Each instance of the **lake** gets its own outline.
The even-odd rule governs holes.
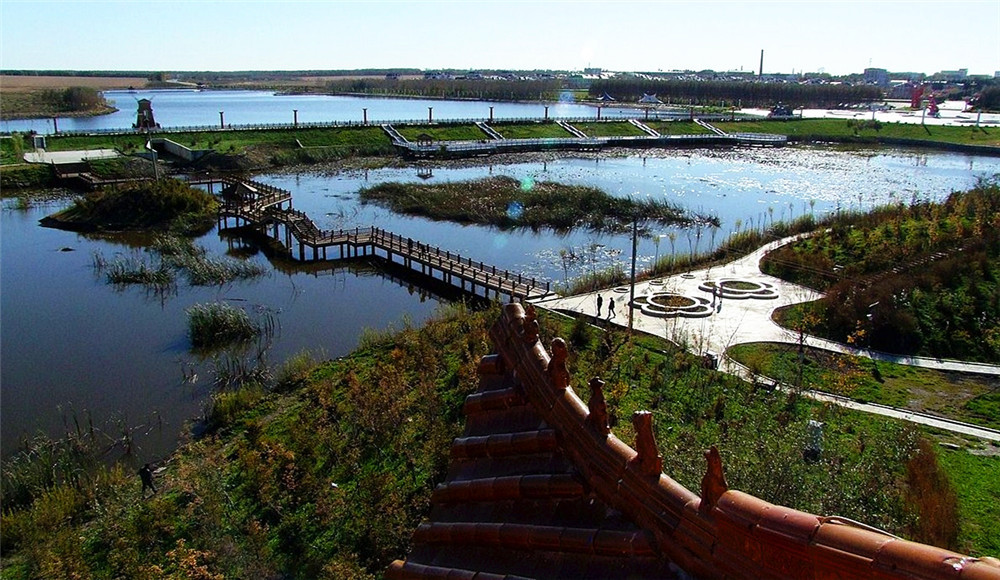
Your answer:
[[[91,417],[97,426],[132,424],[140,459],[155,459],[171,451],[184,422],[197,417],[210,391],[214,363],[190,353],[184,310],[195,304],[220,300],[256,311],[267,310],[279,324],[268,359],[274,364],[306,349],[328,359],[353,351],[364,330],[420,324],[454,296],[439,296],[375,268],[347,267],[337,264],[305,264],[273,259],[211,231],[196,241],[213,255],[234,254],[267,266],[269,274],[258,280],[210,288],[179,287],[175,295],[159,296],[138,288],[115,289],[94,272],[95,252],[108,259],[141,251],[124,240],[95,237],[39,227],[37,220],[65,206],[66,201],[39,202],[26,208],[17,199],[5,199],[0,217],[0,302],[0,382],[2,389],[0,451],[8,457],[22,436],[39,431],[56,435],[76,418]],[[578,231],[565,234],[459,225],[401,216],[358,201],[359,188],[387,181],[445,181],[506,174],[526,182],[547,180],[594,185],[615,195],[665,198],[690,211],[720,218],[721,227],[653,228],[658,235],[675,234],[675,240],[644,238],[639,244],[639,265],[648,264],[655,256],[709,249],[735,230],[798,216],[891,203],[944,198],[951,191],[970,188],[978,177],[1000,173],[1000,159],[964,154],[893,149],[852,149],[794,146],[776,149],[750,148],[631,152],[622,156],[554,156],[546,161],[466,167],[410,168],[324,173],[304,171],[257,175],[254,179],[293,191],[295,205],[325,229],[375,225],[503,268],[558,282],[616,262],[626,266],[630,249],[630,236]]]
[[[169,90],[105,91],[104,95],[119,111],[108,115],[76,118],[57,118],[58,131],[130,130],[136,121],[136,101],[142,98],[151,99],[155,119],[164,128],[200,126],[219,127],[221,110],[226,125],[291,124],[295,118],[295,109],[299,123],[361,122],[367,108],[367,119],[372,122],[397,121],[426,121],[431,107],[433,120],[466,119],[488,119],[492,106],[494,119],[541,118],[547,113],[552,118],[596,117],[597,107],[574,103],[569,100],[551,103],[527,103],[362,97],[297,94],[284,95],[268,91],[210,90]],[[40,134],[52,134],[55,129],[52,119],[0,120],[0,132],[35,131]],[[634,107],[602,107],[602,117],[640,117],[643,113]]]

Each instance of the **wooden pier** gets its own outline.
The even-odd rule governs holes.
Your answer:
[[[536,300],[552,295],[549,282],[544,282],[486,264],[376,227],[329,231],[319,229],[306,214],[291,207],[292,193],[269,185],[246,180],[224,179],[219,214],[219,231],[236,227],[256,227],[274,239],[283,242],[291,257],[300,261],[328,261],[365,258],[375,258],[404,267],[429,278],[460,287],[462,291],[487,298],[509,298],[513,300]]]

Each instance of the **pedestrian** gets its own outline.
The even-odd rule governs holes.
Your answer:
[[[138,474],[142,482],[142,495],[144,498],[148,487],[151,490],[154,495],[157,491],[153,479],[153,473],[148,462],[143,467],[139,469]]]
[[[608,320],[615,318],[615,302],[613,297],[610,297],[608,303]]]
[[[603,299],[602,295],[598,294],[597,297],[597,316],[600,317],[603,303]]]

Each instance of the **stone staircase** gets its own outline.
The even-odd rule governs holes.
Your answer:
[[[634,119],[628,119],[629,123],[638,128],[642,131],[648,135],[652,137],[661,137],[660,133],[638,120]]]
[[[430,521],[420,525],[413,537],[413,547],[406,562],[396,561],[387,572],[388,579],[467,578],[486,579],[662,578],[674,575],[654,553],[654,538],[589,493],[585,482],[559,448],[557,436],[522,395],[514,379],[500,372],[500,357],[487,357],[480,365],[480,390],[467,398],[464,409],[467,420],[465,433],[453,442],[449,477],[433,493]]]
[[[496,131],[485,122],[481,121],[475,123],[478,128],[488,135],[491,139],[498,140],[502,140],[505,138],[500,133]]]
[[[578,138],[583,138],[585,139],[589,137],[584,133],[568,123],[564,121],[558,121],[557,119],[556,123],[561,127],[574,136]]]

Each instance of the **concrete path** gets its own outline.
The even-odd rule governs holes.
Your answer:
[[[647,296],[659,292],[669,292],[693,298],[701,297],[714,302],[713,314],[703,318],[662,318],[645,315],[634,309],[634,328],[668,339],[698,353],[709,351],[722,354],[730,345],[751,342],[797,342],[798,336],[771,321],[771,313],[778,307],[819,299],[823,295],[810,289],[761,273],[758,263],[765,253],[796,238],[791,238],[771,243],[744,257],[724,265],[694,271],[665,278],[660,282],[653,280],[636,283],[635,296]],[[608,320],[607,306],[612,298],[615,303],[615,316],[609,322],[628,327],[628,286],[543,301],[539,304],[547,308],[596,315],[598,293],[603,297],[602,319]],[[713,300],[711,292],[699,289],[699,285],[710,280],[718,282],[731,279],[766,285],[774,290],[778,297],[770,299],[732,299],[717,297]]]
[[[989,441],[1000,442],[1000,430],[993,429],[929,414],[901,409],[875,403],[867,403],[859,402],[843,396],[812,390],[803,390],[802,395],[818,401],[835,404],[842,407],[910,422]],[[762,380],[770,383],[785,391],[792,391],[794,386],[782,384],[768,377],[756,376],[746,367],[728,358],[720,364],[720,370],[741,377],[746,381]]]
[[[24,154],[24,160],[29,163],[62,164],[78,163],[83,161],[112,158],[121,156],[118,152],[112,149],[102,149],[71,151],[48,152],[43,149],[38,150]]]
[[[678,294],[703,303],[702,314],[711,313],[699,318],[679,317],[663,318],[642,313],[638,308],[632,309],[634,328],[669,340],[697,354],[716,353],[720,359],[720,369],[753,381],[747,369],[723,356],[727,348],[740,343],[771,342],[798,344],[800,336],[792,330],[781,327],[772,321],[771,315],[778,307],[820,299],[821,293],[765,274],[760,271],[759,262],[766,253],[802,237],[796,236],[769,243],[748,255],[727,264],[635,284],[635,297],[648,297],[658,293]],[[600,319],[628,328],[629,307],[629,290],[626,286],[566,297],[557,297],[536,302],[541,307],[596,317],[599,294],[603,299]],[[1000,441],[1000,431],[906,410],[874,404],[860,403],[847,398],[816,391],[807,393],[810,397],[848,407],[994,441]],[[1000,366],[871,352],[806,334],[802,339],[805,345],[830,351],[869,357],[884,361],[941,370],[967,372],[1000,376]],[[740,281],[744,287],[757,286],[768,291],[759,292],[759,297],[730,298],[714,296],[706,281],[715,282],[717,288],[723,281]],[[615,315],[609,318],[608,306],[613,299]]]

